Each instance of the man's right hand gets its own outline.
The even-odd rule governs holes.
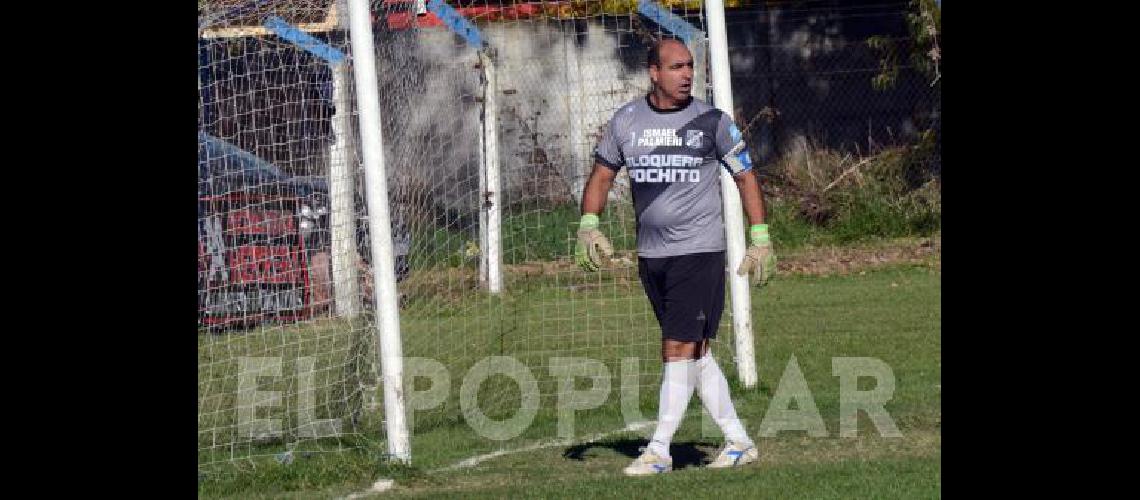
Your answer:
[[[586,213],[581,217],[577,234],[578,239],[575,248],[575,257],[577,264],[587,271],[598,271],[603,257],[607,259],[613,254],[613,247],[603,234],[597,229],[599,221],[597,214]]]

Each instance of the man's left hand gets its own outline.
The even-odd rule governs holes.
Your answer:
[[[772,247],[766,224],[756,224],[750,229],[751,243],[737,271],[738,276],[747,276],[751,271],[753,285],[765,286],[776,269],[776,257]]]

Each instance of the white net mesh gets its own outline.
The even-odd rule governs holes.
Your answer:
[[[340,198],[359,208],[351,193],[333,192],[329,177],[331,163],[358,164],[352,138],[336,132],[355,130],[350,63],[336,63],[333,54],[348,55],[346,38],[337,33],[337,13],[328,2],[260,2],[200,2],[199,23],[199,342],[199,466],[284,453],[334,451],[359,446],[360,436],[381,437],[376,412],[369,412],[375,387],[373,327],[368,315],[347,319],[333,316],[331,201]],[[358,286],[341,310],[368,304],[367,286]],[[326,51],[305,50],[295,33],[305,33],[321,41]],[[365,269],[364,258],[349,259]],[[368,273],[356,273],[363,285]],[[364,211],[349,208],[357,219]],[[299,30],[286,34],[283,25]]]
[[[588,358],[605,364],[616,390],[619,375],[640,389],[641,413],[653,419],[660,366],[660,332],[637,276],[633,216],[623,173],[618,180],[600,227],[619,251],[610,268],[586,275],[570,261],[583,183],[593,163],[593,146],[615,109],[649,90],[644,58],[650,40],[671,35],[636,13],[635,2],[459,2],[450,4],[479,26],[498,84],[489,89],[478,51],[432,15],[417,16],[415,2],[385,0],[372,4],[384,149],[395,248],[403,355],[438,360],[450,373],[451,387],[441,404],[408,411],[414,437],[442,425],[461,425],[460,382],[473,366],[490,355],[516,358],[539,381],[539,414],[554,414],[558,383],[549,369],[552,357]],[[199,2],[199,297],[199,466],[296,450],[328,451],[360,446],[360,438],[384,439],[378,407],[372,273],[350,52],[343,5],[296,1]],[[487,138],[481,133],[489,93],[497,108],[503,292],[487,291],[487,245],[481,241],[480,223],[489,224],[486,189],[481,180]],[[511,416],[523,400],[515,382],[492,378],[481,385],[477,406],[492,419]],[[624,426],[616,391],[595,412],[601,425]],[[675,13],[702,31],[701,2],[668,2]],[[730,374],[731,321],[726,307],[716,348]],[[320,41],[314,46],[279,30],[285,24]],[[339,219],[338,204],[352,214]]]
[[[458,12],[476,24],[492,56],[497,86],[488,90],[477,49],[434,16],[405,16],[402,3],[386,3],[377,25],[387,166],[398,184],[417,194],[415,206],[402,207],[411,217],[411,271],[400,287],[403,303],[400,313],[405,355],[440,360],[450,372],[451,396],[441,405],[415,412],[415,432],[422,432],[460,413],[460,381],[476,363],[492,355],[517,358],[536,379],[541,393],[538,417],[556,412],[558,381],[549,371],[552,357],[578,357],[603,362],[612,378],[612,395],[595,413],[614,416],[608,425],[623,426],[617,389],[624,359],[640,360],[636,373],[626,372],[641,390],[643,415],[653,419],[659,380],[660,331],[636,274],[635,223],[624,173],[619,177],[601,227],[619,251],[610,269],[585,275],[571,261],[582,189],[593,163],[593,150],[605,124],[619,106],[646,93],[650,85],[644,63],[649,41],[669,34],[636,13],[636,2],[518,2],[453,2]],[[488,105],[487,92],[494,94],[498,131],[503,292],[488,293],[484,247],[480,238],[480,215],[486,220],[488,195],[480,185],[481,115]],[[503,378],[483,382],[478,398],[479,408],[493,418],[509,418],[523,403],[517,382]],[[674,12],[702,30],[700,2],[673,3]],[[728,310],[721,321],[719,349],[732,344]]]

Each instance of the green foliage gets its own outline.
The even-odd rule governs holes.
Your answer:
[[[892,88],[897,82],[900,65],[905,62],[932,80],[937,78],[937,71],[932,52],[938,47],[937,38],[941,32],[940,8],[934,0],[910,0],[906,17],[906,21],[910,36],[906,38],[894,38],[878,35],[867,38],[865,44],[880,55],[879,71],[872,79],[871,83],[874,88],[881,91]]]

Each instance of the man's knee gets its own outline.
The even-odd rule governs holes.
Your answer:
[[[664,362],[685,360],[692,359],[698,359],[700,355],[702,342],[692,342],[663,339],[662,355]]]

